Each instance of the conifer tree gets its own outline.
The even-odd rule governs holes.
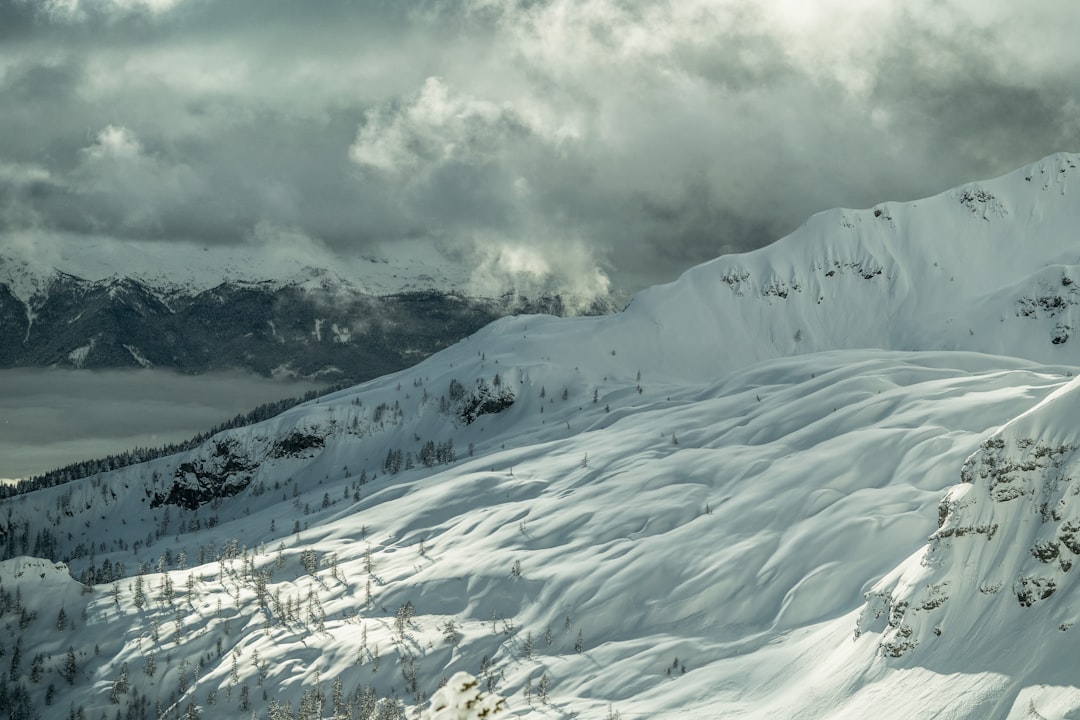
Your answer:
[[[62,676],[68,681],[69,685],[73,685],[78,669],[76,657],[72,646],[69,646],[64,662]]]

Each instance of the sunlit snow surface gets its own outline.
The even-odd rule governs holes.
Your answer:
[[[468,670],[507,698],[513,716],[661,718],[1066,718],[1080,713],[1072,586],[1064,539],[1051,562],[1031,556],[1036,543],[1069,535],[1072,455],[1046,473],[1037,464],[1009,482],[1032,491],[996,501],[977,468],[1028,464],[1038,444],[1080,446],[1080,390],[1069,383],[1080,360],[1080,340],[1053,341],[1055,331],[1072,332],[1080,207],[1065,192],[1076,172],[1074,156],[1061,155],[981,187],[987,195],[952,193],[910,205],[819,214],[802,231],[759,253],[717,260],[637,297],[627,312],[608,318],[507,318],[411,369],[293,409],[266,423],[225,433],[200,449],[4,502],[6,533],[48,529],[76,576],[93,560],[125,563],[118,605],[108,584],[87,593],[50,563],[15,558],[0,565],[0,581],[39,616],[20,633],[17,614],[0,616],[3,644],[51,654],[45,682],[26,684],[38,702],[53,681],[59,713],[83,703],[90,718],[112,713],[108,690],[125,660],[141,693],[200,706],[204,717],[237,717],[238,689],[246,684],[259,717],[272,699],[297,706],[305,689],[340,677],[347,691],[369,682],[413,705],[458,670]],[[192,468],[223,468],[229,459],[251,469],[248,489],[195,510],[148,506],[179,482],[193,488]],[[470,388],[496,377],[517,395],[513,406],[467,425],[438,408],[453,379]],[[384,473],[386,453],[453,439],[457,461]],[[1014,589],[1020,576],[1055,580],[1057,591],[1023,608]],[[258,606],[257,570],[271,571],[266,595],[297,608],[292,620]],[[78,680],[70,687],[57,673],[69,644],[80,651]],[[165,552],[174,600],[159,600],[158,560]],[[132,578],[144,562],[147,605],[135,607]],[[200,552],[225,552],[235,537],[236,558],[197,564]],[[943,534],[942,529],[997,524],[996,533]],[[76,628],[57,633],[55,619],[62,603]],[[282,451],[289,438],[320,438],[305,450]],[[313,575],[302,564],[306,550],[322,561]],[[158,661],[154,678],[141,671],[151,650]],[[407,602],[416,614],[399,624],[395,616]],[[549,679],[547,704],[536,692]]]
[[[268,664],[265,684],[287,691],[317,669],[324,680],[344,673],[347,685],[374,679],[402,688],[396,653],[413,652],[429,685],[458,668],[477,672],[486,654],[506,676],[497,686],[523,712],[522,686],[550,673],[552,703],[593,717],[613,703],[626,716],[831,716],[909,684],[903,698],[940,680],[942,687],[920,707],[943,708],[949,692],[986,693],[997,704],[1019,689],[973,659],[956,658],[948,677],[909,661],[898,669],[879,655],[875,633],[853,639],[863,594],[934,532],[938,501],[985,435],[1068,382],[1061,369],[976,354],[846,351],[770,361],[701,386],[653,386],[643,371],[639,395],[635,375],[592,378],[571,369],[532,369],[550,380],[544,401],[532,386],[506,412],[457,429],[393,379],[289,413],[268,425],[232,433],[252,446],[294,424],[348,425],[381,399],[403,401],[407,421],[361,438],[344,432],[314,458],[267,460],[257,473],[263,485],[283,487],[197,511],[222,523],[211,530],[177,533],[196,513],[171,508],[169,533],[138,554],[151,567],[166,549],[193,558],[212,540],[219,551],[232,536],[248,547],[264,546],[254,562],[274,572],[269,591],[306,600],[309,589],[319,597],[327,631],[273,626],[267,634],[241,559],[170,573],[187,629],[179,647],[173,645],[175,610],[153,601],[137,612],[126,579],[119,609],[104,585],[87,596],[62,575],[21,579],[22,597],[38,603],[40,620],[23,637],[61,657],[68,644],[102,650],[84,661],[91,677],[113,678],[110,663],[143,664],[154,617],[160,625],[160,653],[194,657],[213,649],[216,638]],[[87,481],[7,502],[16,515],[56,517],[57,497],[69,492],[74,518],[60,517],[53,531],[80,541],[144,540],[160,523],[164,510],[147,511],[144,488],[155,471],[170,478],[175,458],[110,476],[116,499]],[[444,469],[416,469],[387,477],[379,466],[387,448],[410,443],[414,432],[424,438],[454,435],[461,455],[472,440],[476,454]],[[344,584],[323,568],[320,581],[303,573],[301,551],[311,548],[327,559],[336,552]],[[202,670],[197,695],[229,685],[229,654]],[[395,610],[406,601],[416,606],[416,623],[403,647],[392,642]],[[87,604],[87,619],[75,633],[60,634],[51,626],[62,600],[72,618]],[[362,628],[384,657],[379,673],[356,663]],[[363,467],[379,473],[358,502],[343,497]],[[439,628],[450,618],[462,625],[459,647],[447,645]],[[374,607],[366,608],[365,552],[371,550]],[[97,559],[135,565],[132,552],[97,552]],[[518,383],[517,373],[487,360],[482,370]],[[148,597],[156,597],[160,576],[146,577]],[[304,491],[295,501],[285,478],[292,476]],[[524,637],[533,633],[533,659],[523,657]],[[895,717],[918,717],[907,699]],[[284,569],[275,568],[278,543],[284,543]],[[192,573],[197,581],[189,604],[185,584]],[[4,585],[10,582],[16,559],[4,565]],[[62,591],[36,592],[40,583],[51,583]],[[310,529],[290,533],[294,517]],[[584,652],[573,649],[581,631]],[[322,511],[324,493],[334,504]]]

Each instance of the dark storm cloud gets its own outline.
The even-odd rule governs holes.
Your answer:
[[[10,42],[25,36],[34,28],[34,10],[27,3],[9,2],[0,3],[0,42]]]
[[[306,234],[341,252],[369,251],[374,244],[416,238],[501,280],[522,272],[557,277],[554,286],[586,292],[603,289],[605,273],[623,288],[664,280],[696,261],[769,243],[821,209],[914,198],[1077,146],[1077,54],[1070,41],[1080,8],[1055,2],[1019,13],[1003,2],[892,3],[690,0],[674,4],[607,0],[442,3],[342,0],[314,5],[272,0],[103,0],[99,2],[0,0],[0,229],[62,231],[162,241],[239,242],[267,224]]]
[[[1008,27],[996,27],[949,33],[908,12],[903,19],[904,32],[882,57],[871,101],[892,115],[891,129],[908,144],[954,167],[949,170],[980,174],[999,172],[1029,161],[1054,150],[1080,150],[1080,122],[1077,117],[1080,99],[1080,76],[1074,71],[1076,58],[1061,57],[1063,66],[1033,78],[1025,71],[1022,51],[1017,58],[1006,50]],[[1079,15],[1076,10],[1063,10],[1063,20],[1072,16],[1074,26]]]

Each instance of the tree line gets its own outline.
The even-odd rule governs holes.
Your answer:
[[[295,406],[342,389],[347,386],[336,385],[329,388],[308,391],[301,396],[265,403],[246,413],[241,413],[222,423],[185,441],[167,444],[154,448],[135,448],[131,450],[97,459],[76,462],[23,480],[16,484],[0,485],[0,500],[63,484],[84,478],[194,449],[222,431],[244,427],[272,418]]]

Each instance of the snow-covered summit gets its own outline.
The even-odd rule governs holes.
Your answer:
[[[694,377],[716,368],[708,354],[721,354],[725,368],[773,357],[845,348],[875,347],[900,350],[963,349],[1056,362],[1080,363],[1080,344],[1068,340],[1080,323],[1076,305],[1080,304],[1080,245],[1076,230],[1080,225],[1080,156],[1062,152],[997,179],[965,185],[930,198],[907,203],[887,203],[865,210],[835,209],[819,213],[787,237],[752,253],[724,256],[691,269],[675,282],[645,290],[632,301],[629,315],[653,320],[648,336],[659,352],[677,348],[667,359]]]

